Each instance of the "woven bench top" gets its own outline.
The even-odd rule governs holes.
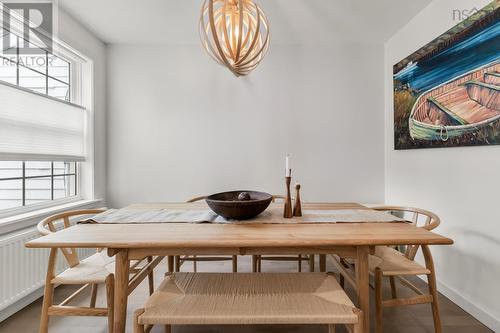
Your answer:
[[[236,274],[224,273],[174,273],[165,279],[146,304],[144,313],[139,317],[139,324],[168,324],[172,325],[201,324],[355,324],[358,320],[355,307],[337,282],[334,276],[322,273],[298,273],[268,274],[240,273]]]

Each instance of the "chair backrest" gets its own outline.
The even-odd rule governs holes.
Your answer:
[[[48,235],[57,232],[56,223],[62,220],[63,222],[63,229],[68,228],[71,226],[70,218],[77,216],[89,215],[102,213],[107,209],[101,208],[99,209],[94,209],[82,210],[70,211],[57,214],[48,217],[38,223],[37,228],[38,232],[43,235]],[[71,268],[79,264],[80,261],[77,254],[76,250],[73,248],[60,248],[60,249],[68,263]]]
[[[427,230],[432,230],[439,226],[441,222],[439,217],[435,214],[429,211],[417,208],[408,207],[392,206],[381,206],[372,208],[375,210],[398,214],[404,216],[397,216],[405,219],[409,216],[410,217],[409,221],[411,221],[414,226],[426,229]],[[413,260],[415,257],[419,248],[419,245],[408,245],[406,248],[405,255],[408,259]]]
[[[187,203],[192,203],[197,202],[203,200],[207,198],[207,196],[197,196],[199,197],[195,197],[190,199],[185,202]]]

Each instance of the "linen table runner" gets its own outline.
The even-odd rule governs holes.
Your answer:
[[[97,215],[90,219],[79,222],[82,223],[115,224],[182,223],[218,223],[222,224],[226,223],[235,224],[286,224],[309,223],[345,223],[406,222],[405,220],[390,214],[390,213],[366,209],[332,210],[303,210],[303,217],[296,217],[289,219],[284,219],[282,209],[270,208],[255,218],[248,220],[241,221],[237,220],[228,220],[217,214],[209,209],[187,210],[157,209],[138,209],[124,208],[122,209],[111,209]]]

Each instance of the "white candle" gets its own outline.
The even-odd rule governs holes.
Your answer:
[[[290,157],[287,153],[286,158],[286,174],[285,172],[286,177],[290,177],[291,176],[290,161]]]

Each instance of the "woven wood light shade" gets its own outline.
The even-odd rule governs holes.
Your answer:
[[[266,16],[260,7],[251,0],[205,0],[202,7],[199,27],[201,40],[204,47],[211,57],[222,65],[227,67],[237,76],[249,74],[262,60],[266,53],[269,46],[269,25]]]

